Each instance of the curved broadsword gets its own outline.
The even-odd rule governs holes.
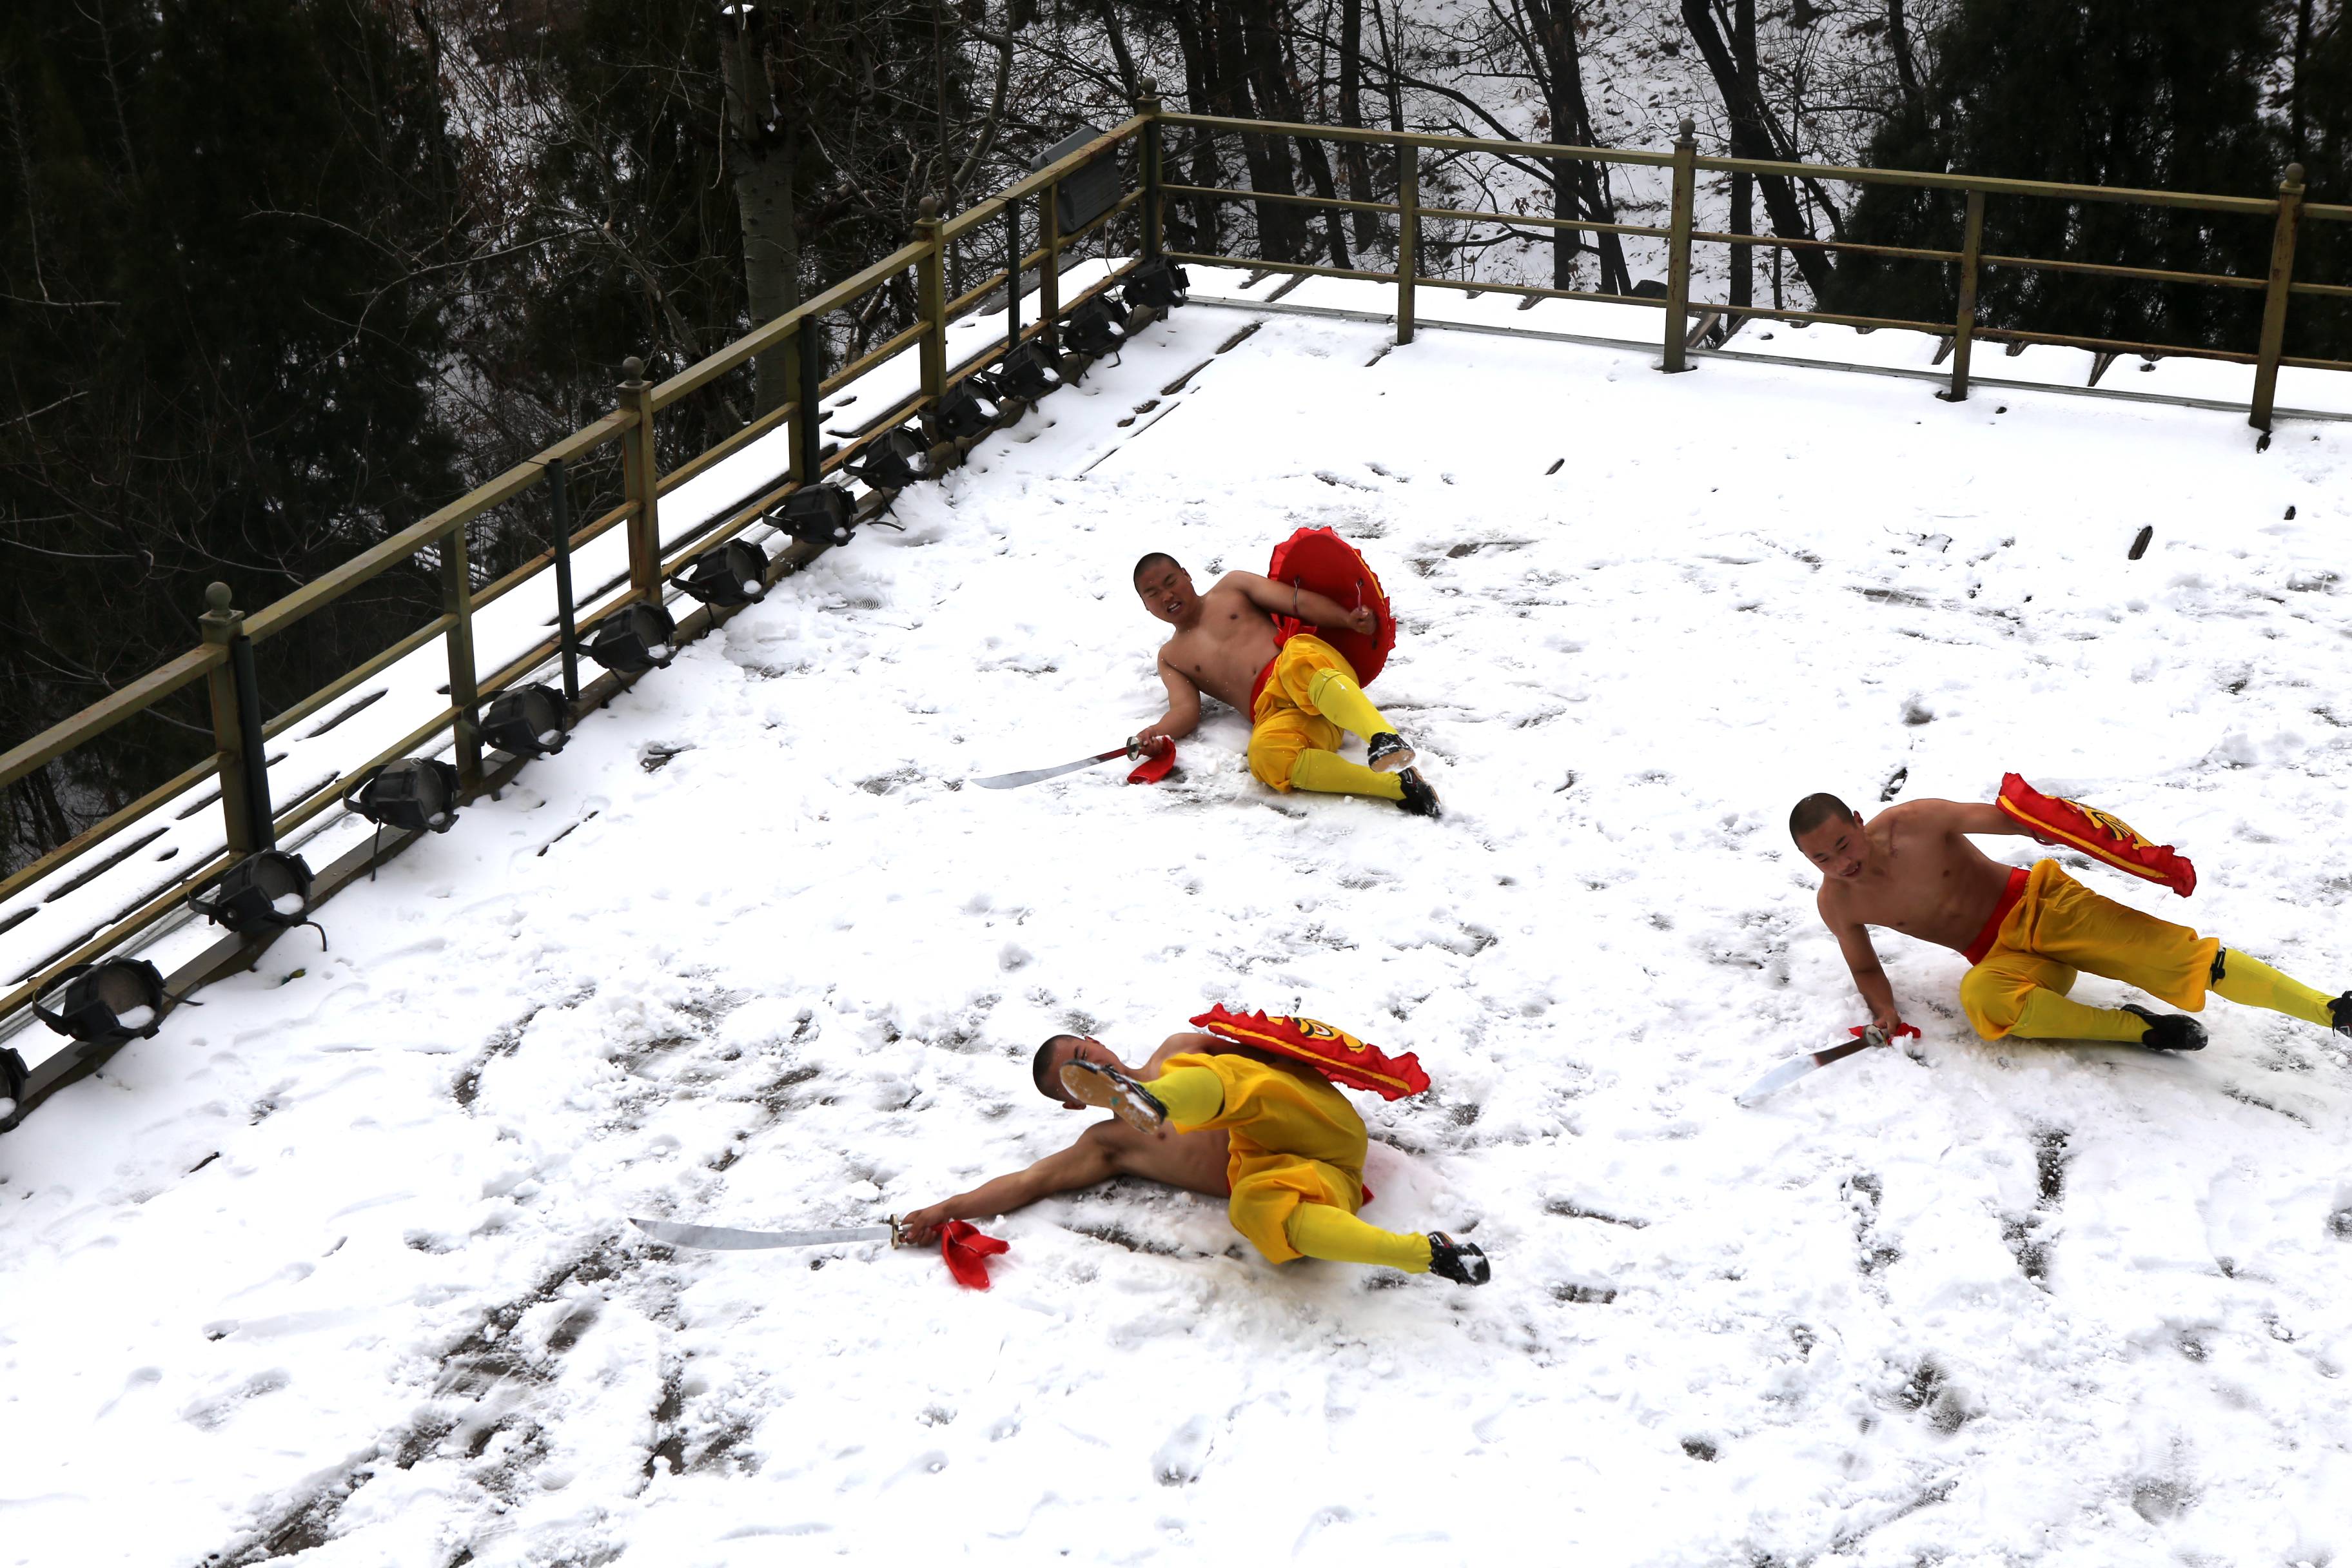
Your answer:
[[[895,1215],[877,1226],[798,1231],[758,1231],[637,1218],[630,1221],[653,1240],[668,1246],[708,1250],[755,1250],[887,1239],[894,1247],[901,1244],[901,1233]]]

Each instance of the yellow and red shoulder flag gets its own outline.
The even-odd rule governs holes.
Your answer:
[[[1317,1020],[1267,1015],[1264,1013],[1234,1014],[1219,1005],[1190,1020],[1195,1027],[1219,1037],[1285,1056],[1310,1067],[1335,1084],[1377,1093],[1390,1101],[1422,1093],[1430,1089],[1430,1080],[1412,1052],[1392,1058],[1341,1030]]]
[[[2046,795],[2032,788],[2020,774],[2005,773],[1997,803],[2002,812],[2027,828],[2041,844],[2069,846],[2117,869],[2167,886],[2183,898],[2192,893],[2197,883],[2194,865],[2168,845],[2156,845],[2113,815],[2069,799]]]
[[[1324,595],[1349,610],[1370,606],[1375,613],[1375,630],[1368,636],[1348,628],[1318,627],[1283,616],[1276,616],[1279,641],[1304,630],[1328,643],[1347,658],[1360,685],[1369,687],[1379,674],[1394,645],[1396,630],[1390,602],[1376,574],[1355,548],[1328,527],[1302,527],[1273,549],[1266,574],[1271,580]]]

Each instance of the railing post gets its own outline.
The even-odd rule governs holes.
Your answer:
[[[568,494],[567,465],[560,458],[550,461],[547,470],[551,491],[551,509],[553,536],[553,567],[558,604],[561,659],[564,697],[569,703],[577,703],[580,696],[575,604],[571,565],[571,521]]]
[[[1398,187],[1399,231],[1396,274],[1398,288],[1395,342],[1400,345],[1412,342],[1415,328],[1415,284],[1418,268],[1419,219],[1418,207],[1418,147],[1401,144],[1398,150]]]
[[[1061,248],[1058,182],[1045,187],[1039,194],[1039,228],[1044,259],[1040,272],[1040,301],[1041,336],[1048,354],[1059,355],[1058,315],[1060,310],[1058,255]]]
[[[794,333],[798,382],[803,392],[795,426],[793,466],[800,484],[812,485],[821,482],[824,474],[822,443],[823,338],[819,319],[813,314],[803,317]]]
[[[1669,374],[1687,371],[1686,345],[1690,270],[1690,253],[1696,178],[1696,148],[1694,121],[1686,117],[1680,123],[1675,148],[1663,369]]]
[[[439,544],[443,612],[453,619],[445,636],[457,763],[461,788],[469,792],[479,788],[482,777],[478,680],[472,630],[472,600],[466,523],[460,521],[445,535]]]
[[[267,798],[266,768],[250,643],[243,632],[244,615],[231,608],[231,589],[217,581],[206,588],[206,610],[199,619],[205,642],[222,647],[227,657],[207,674],[226,848],[235,855],[247,855],[274,847],[274,824]]]
[[[1008,353],[1019,345],[1021,311],[1022,251],[1020,240],[1020,204],[1016,199],[1005,202],[1007,254],[1006,263],[1007,314],[1006,347]]]
[[[1145,259],[1157,259],[1163,251],[1162,141],[1161,107],[1155,79],[1139,79],[1136,111],[1144,118],[1139,174],[1142,192],[1142,247]]]
[[[2270,430],[2290,293],[2297,228],[2304,195],[2305,168],[2300,163],[2287,165],[2280,190],[2273,251],[2266,289],[2253,393],[2250,409],[2249,424],[2267,434]]]
[[[623,436],[625,495],[636,508],[626,531],[632,591],[651,599],[660,592],[660,532],[657,506],[658,474],[653,409],[644,361],[632,355],[623,361],[624,380],[619,386],[620,408],[637,415],[635,425]]]
[[[918,308],[927,330],[919,343],[920,389],[926,401],[933,405],[944,395],[946,374],[946,299],[943,276],[943,249],[937,198],[926,195],[919,205],[917,232],[927,250],[917,263]]]
[[[1958,402],[1967,400],[1976,312],[1984,211],[1984,194],[1972,189],[1967,193],[1963,242],[1958,285],[1958,307],[1955,326],[1952,380],[1946,400]]]

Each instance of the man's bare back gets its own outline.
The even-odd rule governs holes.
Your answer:
[[[1077,1190],[1119,1176],[1133,1176],[1220,1198],[1228,1196],[1229,1139],[1222,1128],[1181,1131],[1165,1126],[1154,1132],[1142,1132],[1114,1117],[1090,1124],[1072,1144],[1022,1171],[996,1178],[971,1191],[910,1214],[901,1222],[908,1240],[920,1243],[932,1239],[947,1218],[979,1218],[1016,1210],[1052,1194]],[[1067,1054],[1124,1069],[1143,1079],[1158,1077],[1171,1057],[1185,1053],[1247,1056],[1318,1084],[1323,1081],[1296,1062],[1202,1033],[1183,1033],[1169,1037],[1140,1069],[1129,1069],[1097,1042],[1086,1040]]]

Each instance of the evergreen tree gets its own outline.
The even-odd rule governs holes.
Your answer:
[[[455,479],[431,392],[446,338],[440,295],[421,281],[452,255],[457,225],[443,109],[430,72],[363,0],[167,0],[155,6],[18,0],[0,20],[0,735],[28,736],[194,643],[205,583],[228,581],[241,606],[257,608],[446,499]],[[209,750],[208,727],[194,695],[7,792],[3,857],[20,858]],[[397,574],[260,648],[265,696],[280,701],[373,651],[432,601],[418,574]]]
[[[1958,0],[1937,36],[1923,102],[1890,119],[1864,158],[1873,166],[2246,196],[2275,193],[2284,158],[2262,113],[2262,83],[2279,58],[2280,38],[2272,7],[2259,0]],[[1985,252],[2122,266],[2264,276],[2272,232],[2266,219],[2174,209],[1998,195],[1986,198]],[[1979,275],[1978,314],[1988,325],[2065,334],[2252,350],[2260,313],[2260,294],[1991,266]],[[1952,268],[1916,260],[1853,256],[1843,262],[1828,309],[1852,313],[1947,321],[1957,310]],[[1875,244],[1958,249],[1964,208],[1956,194],[1868,185],[1847,224],[1847,238]]]

